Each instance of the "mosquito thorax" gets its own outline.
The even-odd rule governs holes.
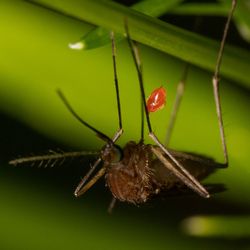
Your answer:
[[[137,143],[133,141],[130,141],[124,146],[123,151],[123,156],[119,162],[113,163],[111,167],[107,167],[106,177],[106,181],[108,186],[114,197],[121,201],[124,201],[136,204],[144,203],[149,199],[151,195],[155,194],[154,176],[154,172],[151,167],[153,156],[151,150],[151,145],[147,145],[142,142]]]

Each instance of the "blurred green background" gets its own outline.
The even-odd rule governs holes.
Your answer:
[[[82,197],[78,199],[73,197],[73,192],[81,177],[87,171],[92,158],[87,158],[60,166],[46,169],[26,166],[18,167],[9,166],[8,161],[19,156],[42,153],[48,149],[79,150],[97,150],[104,144],[94,134],[75,120],[69,113],[56,94],[56,89],[60,88],[81,117],[111,137],[118,127],[112,65],[111,49],[109,45],[92,50],[76,51],[68,49],[68,44],[77,40],[84,34],[94,28],[93,25],[52,10],[20,0],[12,1],[0,0],[0,110],[1,114],[0,127],[0,249],[67,249],[71,248],[88,249],[250,249],[249,212],[250,205],[249,176],[250,121],[249,110],[250,103],[248,83],[243,84],[228,78],[222,78],[221,85],[222,103],[229,154],[230,168],[218,171],[204,183],[222,183],[227,187],[227,191],[213,195],[209,201],[196,196],[162,197],[140,207],[119,203],[111,216],[106,213],[111,196],[103,180],[98,183]],[[191,65],[186,90],[170,146],[175,149],[193,152],[213,157],[219,161],[223,159],[216,117],[211,80],[212,73]],[[143,63],[146,94],[149,94],[153,89],[162,85],[167,89],[167,107],[151,116],[154,131],[163,141],[176,90],[185,62],[144,45],[139,45]],[[129,140],[138,140],[140,133],[140,101],[136,73],[126,41],[121,41],[117,46],[117,64],[121,95],[123,122],[125,131],[118,143],[122,146]],[[206,217],[204,237],[187,236],[193,231],[182,230],[183,220],[194,215],[211,216],[215,215],[224,217]],[[202,33],[220,41],[225,18],[203,17]],[[194,18],[170,14],[165,14],[161,19],[192,30]],[[241,39],[235,26],[231,27],[228,42],[249,51],[249,44]],[[201,227],[197,234],[203,234]]]

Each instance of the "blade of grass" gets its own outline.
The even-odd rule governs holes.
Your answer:
[[[145,15],[113,2],[101,0],[84,0],[60,1],[38,0],[29,0],[29,2],[39,4],[79,19],[85,21],[113,30],[119,33],[124,33],[124,18],[127,18],[130,29],[131,37],[136,40],[142,43],[158,49],[169,54],[198,66],[213,71],[219,46],[219,43],[176,27],[154,18]],[[250,88],[250,79],[246,73],[249,71],[250,65],[249,59],[250,55],[248,51],[230,46],[226,46],[223,59],[223,65],[221,68],[221,74],[242,83],[246,87]]]
[[[80,49],[92,49],[109,44],[110,44],[110,31],[102,27],[97,27],[86,34],[82,37],[77,42],[70,44],[69,45],[70,48],[79,50]],[[161,0],[143,0],[145,1],[138,2],[131,6],[131,8],[145,14],[153,17],[157,17],[165,13],[183,1],[184,0],[171,0],[167,1]],[[116,34],[116,41],[120,41],[125,37],[120,34]]]

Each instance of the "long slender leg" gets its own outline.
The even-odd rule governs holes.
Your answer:
[[[91,180],[78,191],[77,196],[75,192],[75,195],[78,197],[82,195],[90,188],[105,174],[106,170],[105,166],[104,168],[103,166],[93,177]]]
[[[177,115],[183,96],[187,79],[189,69],[190,65],[187,61],[184,66],[184,67],[181,78],[177,86],[177,91],[173,108],[171,112],[170,119],[166,134],[165,141],[165,146],[166,148],[169,144],[171,135],[172,135],[173,130]],[[196,17],[193,30],[195,31],[199,30],[200,27],[202,22],[202,18],[199,16],[197,17]]]
[[[133,56],[134,60],[137,60],[138,64],[139,65],[136,65],[138,73],[139,71],[138,77],[140,77],[140,81],[143,82],[142,67],[141,61],[140,60],[139,51],[137,46],[134,46],[134,52]],[[144,104],[143,97],[141,97],[141,135],[140,140],[143,141],[144,141],[144,109],[145,111],[144,107]],[[133,46],[131,43],[130,45],[130,49],[132,45]],[[145,92],[144,94],[144,99],[145,97]],[[125,22],[125,26],[127,25]]]
[[[86,183],[92,174],[95,170],[97,166],[101,163],[102,160],[100,156],[91,167],[90,169],[87,173],[82,179],[76,188],[74,192],[74,194],[77,198],[78,197],[83,194],[81,191],[82,187],[83,189],[85,184]],[[118,129],[113,138],[112,141],[114,143],[118,140],[121,135],[122,135],[123,131],[122,129]],[[86,189],[85,192],[87,191]]]
[[[165,162],[167,161],[162,161],[162,158],[157,154],[155,150],[152,150],[156,155],[163,163],[166,167],[171,170],[176,176],[177,177],[184,183],[189,187],[193,189],[196,192],[205,198],[209,198],[210,196],[206,189],[201,185],[199,181],[190,174],[175,158],[164,146],[159,140],[153,132],[149,133],[149,135],[152,139],[159,147],[162,151],[164,153],[172,160],[175,165],[170,164],[173,167],[170,169],[168,163],[166,166]],[[174,167],[174,171],[173,169]]]
[[[170,137],[171,137],[175,121],[176,121],[176,117],[181,103],[184,92],[186,80],[187,78],[189,66],[189,63],[185,63],[183,73],[177,87],[177,91],[173,108],[171,112],[170,119],[166,134],[165,143],[164,145],[167,147],[170,141]]]
[[[122,132],[122,128],[119,127],[119,128],[115,134],[113,139],[112,140],[106,135],[92,126],[90,125],[81,118],[74,110],[69,103],[66,98],[60,90],[58,90],[58,94],[59,96],[62,100],[65,105],[73,116],[84,125],[89,128],[93,131],[96,132],[97,136],[109,143],[113,144],[121,135],[123,131]],[[101,158],[99,157],[90,169],[89,171],[80,182],[77,187],[74,193],[74,195],[78,197],[81,190],[86,182],[94,171],[101,161]],[[119,115],[119,119],[122,119],[121,118],[121,115]],[[120,114],[119,108],[120,110],[120,104],[118,110]],[[121,123],[121,121],[119,120],[119,126]]]
[[[194,184],[196,183],[191,183],[189,179],[184,175],[181,174],[176,168],[173,163],[166,159],[166,158],[163,154],[161,149],[160,148],[155,146],[156,147],[151,146],[153,147],[151,148],[153,152],[164,165],[164,166],[175,174],[180,180],[200,195],[205,198],[209,198],[209,194],[203,186],[198,183],[198,185]]]
[[[138,52],[138,50],[136,44],[131,40],[128,29],[127,22],[125,22],[125,27],[129,45],[131,50],[132,54],[135,64],[137,70],[140,88],[144,107],[144,112],[145,110],[147,124],[149,132],[149,135],[154,142],[160,147],[163,152],[164,153],[172,160],[175,165],[176,169],[177,170],[173,172],[179,179],[183,181],[185,179],[184,183],[190,187],[192,187],[195,191],[199,190],[199,194],[203,194],[203,197],[209,198],[209,194],[201,184],[186,170],[164,146],[159,140],[155,134],[153,133],[146,104],[145,93],[143,84],[142,71],[142,66]]]
[[[237,1],[236,0],[232,0],[232,4],[224,30],[223,35],[221,42],[220,47],[218,54],[215,70],[212,81],[213,83],[213,88],[214,96],[216,107],[216,111],[219,125],[221,141],[224,155],[224,164],[226,168],[228,165],[228,155],[226,143],[225,134],[224,129],[222,116],[221,105],[219,89],[219,81],[220,83],[219,75],[222,59],[225,43],[227,36],[230,24],[236,5]]]
[[[119,87],[117,74],[116,59],[116,49],[114,35],[113,31],[111,31],[110,36],[112,44],[112,57],[114,73],[114,81],[116,93],[117,106],[118,120],[118,125],[119,127],[112,140],[112,143],[115,143],[122,134],[123,133],[122,124],[121,108],[119,91]],[[92,178],[85,186],[85,184],[95,170],[97,166],[101,163],[101,157],[99,157],[93,165],[88,172],[83,178],[78,185],[74,193],[75,196],[78,197],[88,190],[84,187],[91,187],[93,184],[89,186],[89,183],[92,183]],[[98,179],[94,179],[97,181],[100,177]]]
[[[114,33],[115,32],[111,31],[110,36],[112,44],[112,56],[113,62],[114,78],[116,94],[117,106],[118,119],[119,129],[122,130],[122,124],[121,107],[120,100],[119,87],[117,74],[116,57],[116,47],[115,42]]]
[[[77,186],[74,192],[74,195],[77,197],[79,197],[82,189],[85,184],[90,177],[91,175],[99,164],[101,163],[101,158],[99,157],[91,167],[87,173],[81,180],[79,184]]]

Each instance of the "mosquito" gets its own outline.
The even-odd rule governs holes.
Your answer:
[[[128,20],[125,21],[125,32],[137,73],[141,96],[142,109],[141,112],[141,136],[139,142],[129,141],[122,149],[116,143],[123,133],[120,97],[116,63],[116,48],[114,35],[111,31],[112,56],[117,106],[118,120],[118,128],[113,137],[111,138],[82,119],[74,110],[62,92],[58,89],[57,93],[64,104],[71,114],[81,123],[92,131],[106,143],[98,153],[98,157],[87,173],[81,180],[74,192],[74,196],[78,197],[82,195],[96,183],[101,177],[105,177],[106,185],[112,193],[113,198],[109,208],[109,212],[113,208],[116,200],[130,203],[138,205],[147,202],[149,199],[163,191],[167,191],[176,187],[187,187],[204,198],[210,198],[208,190],[199,182],[218,168],[226,168],[228,165],[228,155],[225,138],[221,109],[219,90],[219,75],[224,47],[230,24],[236,5],[236,0],[233,0],[231,8],[225,26],[217,58],[214,75],[212,79],[214,96],[222,146],[224,155],[224,162],[220,163],[208,158],[199,155],[172,150],[167,147],[170,136],[183,91],[183,86],[187,72],[187,66],[179,85],[167,135],[167,139],[165,144],[161,143],[157,136],[152,129],[149,112],[153,111],[148,107],[155,101],[155,97],[160,91],[163,96],[158,104],[156,110],[164,105],[164,91],[160,88],[155,92],[146,100],[143,82],[142,65],[139,54],[137,43],[131,39],[128,27]],[[16,165],[27,163],[49,161],[84,155],[93,153],[83,152],[54,152],[53,154],[21,158],[10,161],[9,164]],[[155,144],[144,144],[144,120],[145,118],[148,130],[148,135]]]

